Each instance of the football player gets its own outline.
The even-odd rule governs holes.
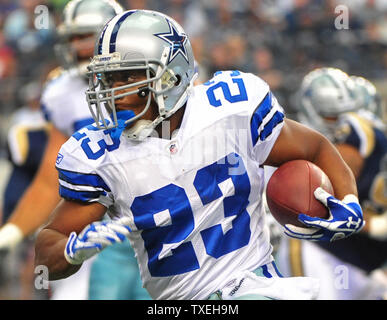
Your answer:
[[[386,126],[385,122],[386,116],[385,104],[377,90],[375,86],[372,82],[365,78],[360,76],[351,76],[351,78],[355,83],[355,89],[361,100],[361,106],[358,112],[362,117],[366,118],[382,131],[386,131]]]
[[[307,275],[323,279],[319,299],[380,299],[387,291],[387,287],[373,278],[373,272],[384,265],[387,260],[387,225],[385,188],[387,140],[383,130],[383,121],[378,117],[382,115],[375,88],[363,78],[351,77],[339,69],[331,68],[319,68],[306,75],[300,89],[301,104],[300,119],[307,124],[325,133],[336,146],[356,177],[360,202],[363,208],[366,227],[359,233],[348,239],[333,243],[308,243],[295,240],[283,239],[278,256],[282,270],[288,275]],[[318,255],[322,259],[315,259]]]
[[[5,187],[3,197],[3,210],[2,223],[7,220],[25,191],[33,179],[39,166],[44,150],[47,141],[49,126],[39,108],[40,105],[41,83],[33,81],[22,87],[20,91],[24,104],[20,109],[13,113],[10,126],[8,130],[7,142],[9,161],[11,165],[9,177]],[[19,291],[19,298],[23,295],[22,292],[32,294],[32,283],[28,281],[23,281],[24,277],[20,277],[20,269],[10,268],[13,263],[19,265],[27,271],[22,274],[25,276],[29,275],[33,276],[33,239],[26,239],[18,248],[11,253],[6,250],[2,250],[1,257],[0,273],[4,280],[0,281],[1,291],[12,294],[17,292],[8,291],[7,288],[14,287],[18,287],[25,288]]]
[[[287,161],[300,158],[312,161],[325,171],[334,185],[335,197],[318,188],[314,194],[330,209],[330,220],[315,219],[304,216],[299,217],[308,227],[303,228],[287,225],[286,233],[307,239],[331,241],[347,237],[361,229],[363,225],[362,210],[358,202],[356,184],[352,173],[331,143],[321,134],[285,117],[283,110],[265,82],[252,74],[238,71],[220,71],[204,84],[195,86],[194,58],[189,39],[180,25],[170,17],[154,11],[132,10],[118,15],[104,26],[95,47],[95,55],[89,67],[89,88],[87,98],[95,123],[76,132],[60,149],[56,163],[59,174],[60,193],[63,199],[54,212],[47,226],[39,233],[36,243],[36,263],[48,266],[51,280],[64,278],[78,271],[83,262],[112,244],[129,239],[136,253],[144,285],[153,299],[245,299],[249,298],[306,299],[315,297],[317,282],[308,278],[282,278],[274,263],[263,207],[262,192],[264,184],[263,165],[278,166]],[[100,221],[107,208],[112,219],[109,223]]]
[[[95,40],[97,33],[107,21],[124,10],[115,0],[73,0],[68,3],[64,10],[62,23],[58,27],[59,43],[56,48],[62,59],[64,69],[56,70],[56,77],[48,82],[42,95],[42,108],[47,118],[53,124],[49,137],[49,141],[37,176],[7,223],[0,231],[0,247],[11,247],[17,244],[21,239],[37,230],[46,220],[59,201],[57,175],[55,168],[55,160],[61,145],[76,131],[84,126],[93,122],[89,110],[85,96],[87,87],[86,66],[93,54]],[[141,286],[137,264],[128,240],[125,243],[113,246],[97,259],[86,263],[82,270],[84,275],[77,275],[68,280],[52,283],[53,292],[52,299],[135,299],[149,299],[148,294]],[[105,280],[105,268],[109,268],[112,275],[107,283]],[[130,292],[123,284],[129,282],[132,288]],[[121,262],[124,255],[126,263]],[[118,267],[121,272],[115,271]]]

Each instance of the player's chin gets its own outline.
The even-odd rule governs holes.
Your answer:
[[[115,102],[115,106],[117,111],[120,110],[120,111],[127,110],[131,110],[136,114],[137,114],[143,110],[145,106],[143,103],[143,101],[136,101],[132,99],[127,99],[127,97],[122,97],[124,98],[116,99]]]
[[[115,99],[115,105],[116,109],[125,110],[131,109],[133,107],[133,103],[129,103],[132,101],[127,101],[129,100],[125,98],[127,97],[125,97],[121,98]]]
[[[132,110],[131,106],[127,104],[119,105],[116,104],[116,111],[118,112],[123,111]]]

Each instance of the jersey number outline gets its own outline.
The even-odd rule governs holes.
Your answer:
[[[141,235],[144,241],[144,245],[148,255],[148,267],[150,274],[154,277],[161,277],[172,276],[195,270],[200,268],[194,247],[191,241],[185,241],[195,229],[194,213],[188,197],[184,189],[174,184],[170,184],[146,195],[137,197],[133,201],[131,208],[137,228],[142,231]],[[250,216],[246,209],[249,203],[248,199],[250,192],[250,181],[245,169],[242,174],[232,174],[234,168],[244,166],[242,158],[234,152],[222,159],[197,171],[193,184],[201,200],[203,206],[209,205],[223,196],[219,184],[231,181],[234,187],[234,193],[223,198],[224,217],[222,219],[223,227],[220,223],[200,231],[200,235],[208,255],[216,259],[243,247],[249,243],[251,234],[250,225]],[[223,228],[228,228],[224,233]],[[155,222],[159,221],[158,227]]]
[[[237,84],[239,90],[239,94],[232,95],[230,90],[229,83],[222,81],[215,82],[213,79],[203,84],[206,86],[210,86],[206,92],[209,102],[213,107],[218,107],[222,105],[221,99],[217,99],[215,96],[215,89],[222,88],[223,96],[228,102],[232,103],[244,101],[247,101],[248,99],[246,88],[244,82],[242,78],[235,78],[240,75],[240,71],[232,71],[230,74],[233,83]],[[223,73],[222,71],[215,72],[215,76],[219,75]]]
[[[110,152],[116,150],[120,145],[120,138],[113,138],[111,134],[111,129],[107,129],[102,132],[105,134],[105,138],[110,135],[111,144],[108,144],[105,139],[100,139],[97,143],[100,149],[94,152],[91,148],[89,144],[91,140],[90,139],[85,132],[83,133],[78,131],[72,135],[77,141],[83,139],[81,143],[81,147],[85,153],[88,158],[92,160],[96,160],[103,156],[106,150]],[[91,131],[97,131],[101,130],[91,124],[81,129],[81,130],[85,129]]]

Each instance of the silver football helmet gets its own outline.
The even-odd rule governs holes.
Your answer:
[[[95,48],[95,56],[88,67],[89,89],[86,93],[90,110],[99,128],[112,128],[118,126],[115,100],[126,96],[135,94],[144,98],[144,109],[134,117],[124,122],[127,124],[137,122],[126,131],[129,138],[136,140],[141,140],[150,135],[155,127],[162,121],[169,117],[185,104],[190,89],[195,79],[195,69],[193,52],[189,40],[182,27],[173,19],[158,12],[146,10],[131,10],[118,15],[106,24],[101,32]],[[139,70],[146,74],[146,79],[117,87],[113,87],[109,77],[113,72],[123,74]],[[149,109],[152,99],[157,103],[159,115],[153,121],[140,119]],[[104,108],[111,117],[110,122],[103,118]]]
[[[62,21],[57,28],[58,38],[58,44],[55,49],[64,68],[68,69],[76,67],[84,74],[87,70],[87,64],[91,61],[78,61],[76,50],[71,45],[71,38],[77,35],[83,35],[94,34],[96,36],[106,22],[118,14],[124,11],[121,5],[114,0],[72,0],[66,4],[63,13]],[[95,42],[95,38],[91,40],[94,45]]]
[[[377,118],[381,120],[385,119],[385,115],[384,106],[381,98],[374,84],[370,81],[363,77],[357,76],[351,76],[355,83],[357,91],[361,99],[361,109],[366,110],[370,112]]]
[[[312,71],[305,76],[302,82],[299,92],[299,121],[310,126],[326,135],[330,134],[334,125],[334,120],[341,114],[358,110],[360,106],[360,98],[355,86],[354,81],[344,72],[336,68],[319,68]]]

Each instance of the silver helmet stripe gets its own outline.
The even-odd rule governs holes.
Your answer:
[[[100,42],[102,38],[102,43],[101,50],[99,50],[99,54],[105,55],[110,53],[110,41],[112,34],[117,22],[122,18],[122,16],[127,14],[129,12],[125,12],[116,16],[106,25],[102,34],[101,35]]]
[[[72,14],[70,21],[76,18],[79,10],[82,4],[82,1],[78,1],[74,6]]]
[[[108,29],[109,23],[112,19],[115,19],[113,18],[106,24],[105,25],[102,31],[101,35],[99,39],[98,46],[98,54],[101,55],[102,53],[102,44],[107,27]]]
[[[137,10],[132,10],[134,11],[129,11],[124,13],[115,24],[110,37],[109,53],[114,53],[116,50],[116,45],[117,35],[121,25],[127,17],[134,13]]]
[[[116,110],[115,100],[122,97],[142,93],[137,87],[146,88],[148,99],[142,109],[137,111],[136,116],[127,121],[128,125],[138,120],[147,120],[141,122],[141,127],[129,137],[136,139],[147,136],[150,129],[154,128],[159,123],[177,111],[186,101],[194,73],[194,59],[191,45],[182,27],[173,19],[155,11],[143,10],[130,10],[116,16],[108,22],[100,33],[95,49],[95,55],[89,66],[89,89],[86,94],[89,107],[93,109],[93,115],[97,122],[102,119],[101,110],[107,110],[113,122],[110,127],[114,127],[118,125],[114,118]],[[118,86],[114,86],[109,80],[109,72],[125,72],[132,70],[143,70],[147,73],[145,79]],[[154,120],[141,118],[150,107],[150,101],[156,101],[159,115]],[[107,128],[106,123],[101,123],[101,128]]]

